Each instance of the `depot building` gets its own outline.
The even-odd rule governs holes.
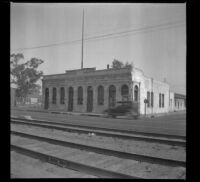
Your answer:
[[[107,66],[107,69],[100,70],[96,70],[96,68],[86,68],[74,70],[68,70],[63,74],[45,75],[42,80],[42,108],[49,110],[55,110],[73,112],[85,112],[102,113],[105,109],[116,106],[117,101],[134,101],[138,103],[138,110],[139,114],[146,114],[165,113],[173,110],[174,106],[174,99],[171,97],[175,94],[171,94],[169,86],[167,83],[155,80],[146,76],[145,75],[142,70],[134,67],[133,69],[127,68],[114,69]],[[148,101],[145,104],[145,99]]]

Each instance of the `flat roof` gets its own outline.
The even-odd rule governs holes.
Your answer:
[[[177,93],[174,93],[174,96],[175,98],[186,99],[186,95]]]
[[[91,74],[94,73],[105,74],[109,72],[111,72],[115,73],[119,71],[124,70],[126,72],[131,72],[130,68],[121,68],[117,69],[113,68],[106,69],[96,70],[96,68],[83,68],[83,69],[67,70],[66,69],[66,73],[59,74],[43,75],[43,78],[45,78],[59,76],[69,76],[67,75],[71,76],[76,75],[77,72],[77,76],[79,74],[83,74],[87,75],[91,73]]]

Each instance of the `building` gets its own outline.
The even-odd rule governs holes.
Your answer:
[[[11,107],[16,106],[16,88],[11,87],[10,92],[11,90],[11,98],[10,96],[11,100]]]
[[[174,94],[174,111],[179,111],[186,110],[186,96],[181,94],[175,93]]]
[[[173,106],[175,106],[174,101],[174,92],[171,92],[170,90],[169,104],[169,112],[174,112],[175,107]]]
[[[127,100],[134,101],[138,102],[138,112],[141,114],[146,114],[165,113],[170,111],[170,93],[169,86],[167,83],[155,80],[144,75],[143,71],[137,68],[133,68],[133,70],[127,68],[115,69],[107,67],[107,69],[101,70],[96,70],[96,68],[86,68],[74,70],[70,70],[63,74],[49,75],[44,75],[42,82],[42,108],[50,110],[58,110],[74,112],[89,112],[100,113],[107,108],[115,106],[117,101]],[[148,103],[144,103],[144,99],[148,99]]]
[[[34,104],[38,105],[36,104],[41,104],[41,100],[42,96],[37,93],[31,93],[33,94],[28,94],[25,100],[25,104],[30,104],[30,105]]]
[[[10,101],[11,107],[16,106],[16,92],[17,86],[16,85],[12,83],[10,86]]]

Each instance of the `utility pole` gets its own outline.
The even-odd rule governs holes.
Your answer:
[[[83,12],[82,23],[82,49],[81,62],[81,69],[83,69],[83,43],[84,37],[83,39],[84,35],[84,10],[83,8]]]

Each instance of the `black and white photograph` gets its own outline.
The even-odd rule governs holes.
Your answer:
[[[186,38],[186,3],[24,3],[10,2],[10,130],[10,179],[37,178],[91,178],[180,179],[186,179]]]

